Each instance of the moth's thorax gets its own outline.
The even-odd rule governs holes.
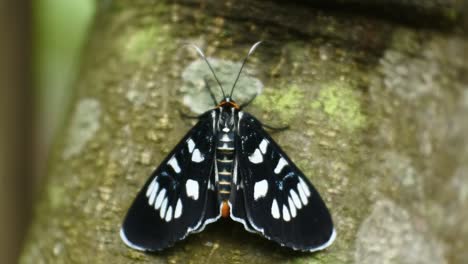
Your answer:
[[[226,133],[237,130],[238,118],[240,110],[237,105],[234,101],[227,101],[223,100],[213,111],[216,112],[215,117],[216,121],[216,125],[215,129],[217,133],[222,132]]]

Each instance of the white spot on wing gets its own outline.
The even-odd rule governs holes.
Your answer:
[[[181,170],[178,163],[176,158],[175,157],[174,155],[168,162],[169,165],[173,168],[176,173],[180,173],[181,171]]]
[[[192,161],[198,163],[202,162],[204,159],[204,158],[201,154],[198,148],[194,150],[192,154]]]
[[[146,193],[146,196],[149,197],[152,192],[153,189],[155,184],[156,184],[156,180],[153,180],[149,186]]]
[[[165,218],[166,210],[168,202],[167,196],[163,201],[161,207],[160,211],[160,215],[161,219],[164,219]]]
[[[182,202],[180,198],[179,198],[175,209],[174,218],[176,219],[180,217],[182,213]]]
[[[278,162],[277,165],[274,170],[275,174],[279,174],[286,165],[288,165],[287,161],[282,157],[281,157]]]
[[[299,178],[301,186],[307,197],[310,197],[310,193],[311,195],[309,188],[305,182],[302,178]]]
[[[263,139],[259,145],[259,148],[262,154],[266,154],[267,147],[269,143],[268,142],[266,139]]]
[[[253,154],[252,154],[248,157],[249,159],[252,163],[257,164],[263,162],[263,157],[259,149],[257,148],[254,152]]]
[[[186,181],[186,190],[187,196],[195,200],[198,200],[199,194],[199,185],[197,181],[190,179]]]
[[[156,184],[154,185],[153,186],[152,191],[149,198],[149,205],[152,206],[155,200],[158,189],[158,183],[157,183],[154,181],[152,182]]]
[[[170,207],[168,208],[166,213],[165,220],[167,222],[171,221],[172,217],[172,212],[173,214],[172,209],[173,211],[172,206],[168,206]]]
[[[280,214],[278,205],[276,199],[273,199],[271,210],[271,215],[272,213],[273,218],[278,219],[280,218]]]
[[[227,133],[228,131],[229,133],[230,129],[226,127],[225,126],[222,130],[222,131]]]
[[[292,218],[296,217],[297,213],[296,207],[294,203],[291,198],[292,197],[288,197],[288,203],[291,215]]]
[[[283,205],[282,213],[283,215],[283,220],[287,221],[287,222],[291,220],[291,219],[288,209],[286,205]]]
[[[268,184],[267,180],[264,179],[264,180],[256,182],[254,188],[254,199],[257,200],[262,197],[265,197],[268,191]]]
[[[299,182],[297,185],[297,186],[299,193],[300,198],[303,204],[306,205],[307,205],[308,202],[307,197],[305,193],[300,184]]]
[[[302,204],[298,195],[292,188],[290,191],[290,195],[296,207],[296,208],[300,209],[302,208]]]
[[[195,145],[194,141],[190,138],[187,140],[187,144],[189,152],[192,153],[195,147]]]
[[[161,206],[162,202],[165,197],[166,191],[165,189],[162,189],[159,193],[156,199],[155,206],[154,204],[155,208],[155,209],[159,209]]]

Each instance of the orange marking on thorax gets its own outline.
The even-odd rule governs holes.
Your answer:
[[[222,216],[222,217],[227,218],[230,214],[230,209],[229,204],[225,201],[223,201],[221,210]]]
[[[221,107],[225,105],[229,105],[239,110],[240,108],[240,106],[236,103],[233,101],[228,101],[230,102],[224,101],[223,101],[217,105],[216,108],[217,108]]]

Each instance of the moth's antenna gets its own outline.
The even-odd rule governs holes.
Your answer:
[[[257,47],[259,45],[263,42],[261,41],[259,41],[254,44],[253,44],[248,53],[244,59],[240,69],[237,76],[231,89],[230,96],[228,97],[232,97],[233,92],[236,85],[238,81],[244,66],[246,63],[248,58],[254,51]]]
[[[203,60],[204,58],[204,60],[208,66],[212,73],[220,88],[222,92],[223,96],[224,99],[226,97],[225,94],[225,93],[220,81],[219,80],[216,75],[214,70],[201,49],[197,46],[193,44],[189,43],[188,43],[184,45],[187,45],[193,47],[198,53]]]

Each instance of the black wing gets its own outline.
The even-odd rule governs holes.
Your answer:
[[[129,210],[124,221],[120,234],[122,239],[128,246],[138,250],[147,251],[158,251],[173,245],[176,241],[181,240],[191,233],[201,231],[207,223],[216,221],[220,216],[220,207],[216,198],[216,194],[213,190],[214,178],[214,147],[213,116],[208,113],[201,117],[200,121],[192,128],[154,172],[140,191]]]
[[[314,251],[324,249],[332,243],[336,235],[330,213],[317,191],[304,175],[264,130],[260,122],[248,113],[241,112],[239,118],[238,133],[239,137],[236,141],[239,183],[243,190],[242,202],[233,201],[233,219],[240,222],[239,218],[249,221],[243,225],[248,229],[252,228],[267,238],[277,242],[284,246],[303,251]]]

